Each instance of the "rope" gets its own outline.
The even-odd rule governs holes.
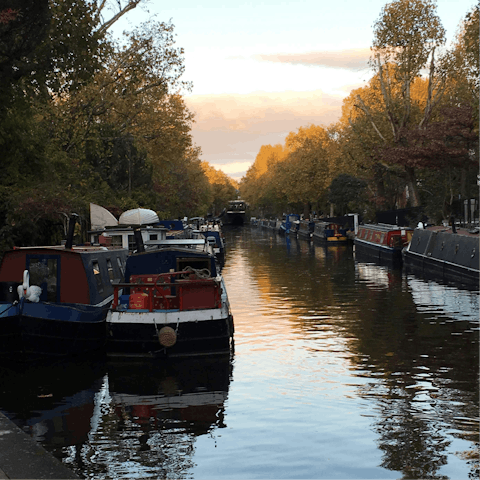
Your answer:
[[[182,271],[182,272],[191,273],[195,274],[199,279],[206,278],[210,278],[211,274],[210,270],[206,268],[202,269],[196,269],[190,266],[186,266]]]

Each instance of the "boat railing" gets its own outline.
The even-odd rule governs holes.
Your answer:
[[[151,275],[131,275],[130,282],[114,283],[114,299],[112,303],[112,310],[146,310],[150,312],[157,310],[189,310],[221,308],[221,283],[218,279],[211,277],[203,278],[193,271],[182,271]],[[129,289],[129,294],[125,295],[120,294],[121,289]]]

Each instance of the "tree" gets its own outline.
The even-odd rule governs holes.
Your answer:
[[[223,172],[216,169],[206,162],[202,162],[201,165],[208,179],[211,188],[212,194],[211,206],[208,210],[215,216],[219,215],[223,208],[227,206],[229,201],[235,198],[237,189],[232,179]]]
[[[371,61],[379,80],[384,108],[392,131],[393,143],[399,144],[402,130],[408,128],[421,128],[429,121],[445,90],[446,77],[445,72],[438,67],[435,57],[435,50],[445,43],[445,32],[436,13],[436,5],[434,0],[395,0],[384,7],[380,16],[374,26],[374,38],[372,48],[374,55]],[[414,81],[427,66],[429,70],[427,99],[420,120],[416,125],[412,126],[412,108],[411,87]],[[414,206],[418,206],[420,202],[415,173],[415,168],[410,165],[404,165],[407,181]],[[361,97],[358,97],[358,106],[371,121],[384,144],[388,145],[388,139],[382,135]]]
[[[347,174],[341,174],[333,179],[328,189],[328,200],[336,206],[342,216],[349,211],[363,211],[363,206],[365,201],[364,194],[367,185],[366,181]]]

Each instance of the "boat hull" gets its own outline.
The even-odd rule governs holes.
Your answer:
[[[356,256],[367,260],[376,261],[382,263],[402,264],[402,250],[399,248],[394,248],[363,241],[356,238],[354,242]]]
[[[45,359],[80,355],[89,352],[103,353],[106,340],[106,317],[109,305],[99,307],[88,305],[74,305],[20,302],[15,305],[1,304],[0,310],[0,358],[5,360],[20,361],[33,361]]]
[[[130,311],[122,312],[114,311],[109,313],[107,321],[107,357],[173,357],[200,355],[222,354],[230,352],[233,333],[233,319],[226,308],[188,311]],[[159,334],[165,326],[175,331],[175,343],[170,346],[161,345],[159,338]]]
[[[406,267],[414,271],[419,272],[433,279],[473,285],[478,287],[480,266],[479,265],[479,241],[478,236],[471,236],[459,234],[454,234],[448,231],[440,231],[416,229],[409,245],[405,250],[403,259]]]

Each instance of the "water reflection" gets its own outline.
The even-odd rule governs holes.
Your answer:
[[[182,478],[194,466],[193,459],[195,437],[212,434],[216,428],[225,428],[224,410],[231,376],[231,359],[227,356],[215,358],[186,359],[173,362],[122,363],[98,362],[94,364],[75,363],[37,368],[32,367],[22,372],[4,369],[0,372],[4,387],[0,400],[3,411],[28,433],[82,477],[109,478],[153,477],[158,478]]]
[[[426,281],[404,273],[398,267],[363,261],[348,248],[333,249],[293,238],[284,240],[269,231],[252,233],[255,246],[243,260],[249,272],[246,276],[255,278],[261,292],[260,312],[269,329],[255,322],[258,338],[247,337],[249,341],[265,342],[262,327],[271,338],[272,348],[302,348],[310,352],[325,367],[309,376],[299,366],[299,375],[314,381],[328,382],[330,390],[338,389],[335,377],[346,377],[341,361],[348,360],[351,379],[349,385],[355,388],[355,396],[370,402],[372,426],[377,433],[378,448],[382,453],[381,468],[402,473],[405,478],[447,478],[464,460],[470,467],[469,477],[478,478],[478,413],[478,294]],[[336,359],[333,368],[327,363],[332,356]],[[268,313],[261,306],[269,308]]]
[[[420,279],[399,269],[360,260],[348,246],[323,246],[300,239],[286,238],[265,230],[244,228],[226,232],[228,249],[223,272],[235,320],[235,358],[174,360],[170,363],[100,363],[66,368],[55,373],[0,371],[3,380],[0,407],[60,458],[82,476],[98,478],[397,478],[479,478],[479,469],[475,454],[479,431],[478,420],[478,294]]]

